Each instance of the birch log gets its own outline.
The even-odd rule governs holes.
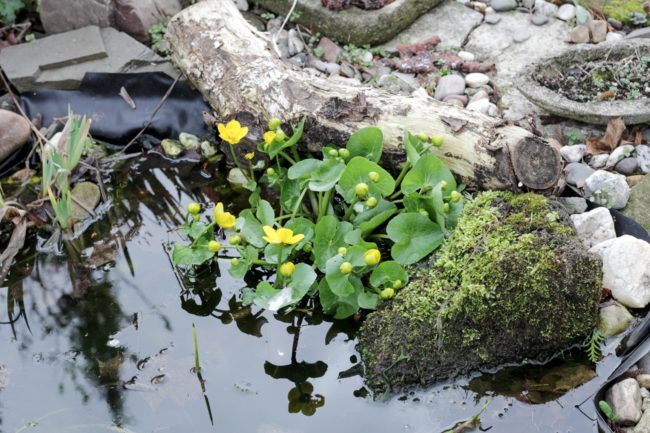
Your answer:
[[[171,45],[173,59],[188,78],[201,92],[220,118],[256,119],[259,127],[274,117],[293,123],[303,116],[308,118],[304,134],[307,142],[318,145],[333,144],[344,145],[351,133],[364,126],[378,126],[384,134],[386,159],[397,162],[404,159],[402,141],[405,131],[445,136],[442,148],[432,150],[469,186],[480,189],[496,189],[545,191],[557,188],[562,174],[562,160],[557,149],[544,140],[517,126],[429,98],[396,95],[343,78],[327,78],[310,69],[301,69],[278,58],[271,44],[271,36],[258,32],[247,23],[231,0],[204,0],[186,9],[172,19],[168,26],[167,37]]]

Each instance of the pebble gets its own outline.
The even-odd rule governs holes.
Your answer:
[[[535,0],[535,11],[540,14],[552,17],[556,16],[559,8],[556,5],[545,0]]]
[[[581,44],[589,42],[590,38],[590,33],[589,28],[583,25],[578,25],[572,29],[569,33],[569,37],[571,42],[575,44]]]
[[[626,178],[626,182],[627,180],[629,186],[632,188],[639,184],[644,180],[646,176],[644,175],[634,175],[632,176],[627,176]],[[632,193],[631,191],[631,195],[632,197]]]
[[[545,15],[539,14],[536,14],[532,15],[530,20],[534,25],[541,26],[548,23],[549,21],[549,17]]]
[[[637,382],[639,383],[640,387],[648,389],[649,387],[650,389],[650,374],[641,374],[636,377]]]
[[[476,57],[473,53],[465,51],[460,51],[459,53],[458,51],[458,56],[463,60],[467,62],[472,62],[474,61]]]
[[[634,319],[626,307],[615,301],[614,301],[600,308],[598,320],[598,330],[603,337],[608,338],[619,334],[627,329]]]
[[[570,145],[564,146],[559,150],[564,160],[570,163],[575,162],[579,162],[583,159],[586,149],[586,144],[576,144],[574,145]]]
[[[562,4],[564,5],[560,6],[557,12],[557,18],[564,21],[568,21],[576,17],[576,7],[572,4]]]
[[[356,75],[356,71],[352,67],[345,63],[341,63],[341,74],[349,78],[354,78]]]
[[[615,209],[621,209],[625,207],[629,199],[630,189],[623,175],[602,170],[598,170],[585,180],[584,190],[585,196],[599,203]]]
[[[469,102],[475,102],[482,99],[489,99],[489,93],[482,89],[480,90],[479,90],[475,93],[471,97]]]
[[[435,90],[435,99],[439,100],[443,100],[446,96],[451,95],[458,95],[463,94],[466,86],[465,80],[462,76],[458,75],[447,75],[440,78]]]
[[[635,149],[640,170],[644,173],[650,173],[650,146],[646,145],[638,145]]]
[[[296,30],[291,28],[288,33],[288,50],[290,57],[301,52],[304,50],[304,44],[300,38]]]
[[[514,9],[518,6],[516,0],[492,0],[490,4],[490,5],[494,10],[498,12],[509,11]]]
[[[632,154],[635,149],[633,145],[623,145],[616,148],[610,155],[607,162],[606,167],[611,168],[615,166],[618,162],[628,157]]]
[[[521,6],[527,9],[533,9],[535,5],[535,0],[522,0],[521,2]]]
[[[606,41],[615,41],[622,40],[624,37],[624,35],[620,33],[614,32],[609,32],[606,37]]]
[[[593,20],[589,22],[589,29],[591,33],[591,41],[594,43],[598,43],[602,42],[606,40],[607,32],[607,23],[603,20]]]
[[[597,155],[593,155],[589,163],[590,166],[595,169],[599,169],[605,167],[609,158],[609,154],[601,154]]]
[[[489,24],[494,25],[500,22],[502,17],[496,14],[486,14],[484,19],[485,23]]]
[[[584,186],[586,179],[594,173],[595,171],[590,167],[588,165],[576,162],[573,162],[566,165],[564,169],[567,184],[569,184],[580,188]]]
[[[639,165],[637,159],[633,157],[628,157],[618,162],[615,167],[615,170],[620,173],[627,176],[631,175],[637,171]]]
[[[622,425],[633,425],[637,423],[641,417],[642,413],[641,411],[642,403],[639,384],[634,378],[627,378],[613,385],[606,393],[606,400],[617,417],[616,423]]]
[[[607,21],[614,29],[618,30],[622,30],[623,28],[623,24],[619,21],[615,19],[610,17]]]
[[[645,308],[650,302],[650,266],[650,243],[641,240],[629,235],[624,235],[617,238],[604,241],[593,247],[589,251],[600,256],[603,262],[603,286],[611,290],[613,298],[627,307],[634,308]]]
[[[586,200],[581,197],[560,197],[559,200],[560,202],[565,208],[570,215],[580,214],[586,211],[588,206]]]
[[[336,63],[340,54],[344,50],[335,43],[327,37],[322,37],[319,42],[318,47],[323,53],[322,57],[324,61],[331,63]]]
[[[0,161],[2,161],[11,155],[23,146],[29,139],[31,132],[30,123],[21,116],[10,111],[0,109]]]
[[[513,34],[513,38],[514,42],[519,43],[521,43],[529,39],[531,36],[530,32],[527,29],[523,28],[518,30]]]
[[[480,86],[487,85],[490,81],[490,77],[485,74],[481,73],[471,73],[465,76],[465,81],[467,86],[473,88],[482,87]]]
[[[443,99],[443,102],[449,102],[453,100],[459,101],[462,105],[462,107],[464,107],[468,104],[469,100],[469,98],[465,95],[449,95]]]
[[[488,106],[487,114],[490,116],[495,117],[499,116],[499,112],[498,108],[494,103],[490,103]]]
[[[420,87],[412,92],[411,95],[411,96],[415,96],[423,98],[429,98],[429,95],[427,91],[422,87]]]
[[[479,112],[483,114],[488,114],[490,103],[488,99],[482,99],[475,101],[468,104],[466,108],[471,111]]]
[[[308,59],[308,65],[322,72],[326,73],[330,75],[338,75],[340,70],[340,65],[334,63],[330,63],[324,62],[312,56]]]
[[[603,207],[599,207],[587,212],[570,216],[576,230],[578,236],[586,248],[590,248],[602,242],[616,237],[614,222],[612,217],[608,209]]]
[[[300,67],[304,67],[306,66],[308,62],[308,58],[306,54],[304,53],[299,53],[289,58],[288,61],[289,62],[295,65]]]

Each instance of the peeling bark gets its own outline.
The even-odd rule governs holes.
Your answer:
[[[283,61],[276,56],[268,38],[251,27],[230,0],[204,0],[178,14],[168,25],[167,37],[172,47],[173,60],[199,90],[222,119],[245,115],[260,119],[260,125],[274,117],[293,123],[303,116],[308,118],[307,138],[315,145],[334,144],[343,145],[352,132],[364,126],[378,126],[384,134],[386,156],[394,161],[404,160],[402,141],[405,131],[445,136],[445,143],[441,148],[433,150],[467,186],[482,189],[530,189],[539,191],[550,190],[557,186],[562,174],[562,161],[558,151],[547,142],[524,129],[496,119],[427,98],[394,95],[344,78],[328,78],[308,69],[303,70]]]

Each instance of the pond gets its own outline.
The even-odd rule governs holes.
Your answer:
[[[227,259],[191,277],[179,277],[171,265],[165,245],[179,238],[173,229],[181,223],[188,202],[246,204],[246,194],[231,189],[215,167],[192,164],[168,165],[158,157],[136,158],[117,163],[104,177],[112,202],[100,208],[96,219],[80,239],[66,243],[61,253],[45,252],[44,238],[31,237],[0,292],[0,433],[36,432],[204,432],[315,433],[371,431],[375,433],[414,432],[439,433],[487,408],[481,417],[482,431],[593,432],[596,424],[576,407],[598,389],[603,380],[595,379],[574,388],[594,376],[591,365],[579,355],[571,354],[546,366],[526,366],[443,383],[428,389],[402,393],[386,398],[375,396],[364,386],[361,362],[355,348],[355,320],[333,321],[314,310],[277,315],[242,305],[240,293],[244,282],[229,277]],[[596,366],[600,377],[605,378],[617,364],[611,355]],[[196,373],[193,325],[196,331],[201,370]]]

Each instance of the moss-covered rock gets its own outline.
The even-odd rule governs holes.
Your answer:
[[[366,379],[373,388],[401,388],[410,384],[426,384],[475,369],[552,355],[583,339],[596,325],[602,277],[600,260],[587,252],[578,240],[565,216],[543,197],[535,194],[515,195],[503,192],[488,192],[480,195],[467,206],[456,230],[441,248],[433,265],[421,267],[415,271],[411,283],[396,296],[395,300],[382,309],[369,315],[359,334],[359,348],[366,367]]]
[[[580,3],[586,7],[591,8],[597,11],[601,11],[608,17],[613,18],[626,25],[634,24],[632,17],[635,13],[638,14],[645,15],[644,4],[645,0],[586,0]]]

